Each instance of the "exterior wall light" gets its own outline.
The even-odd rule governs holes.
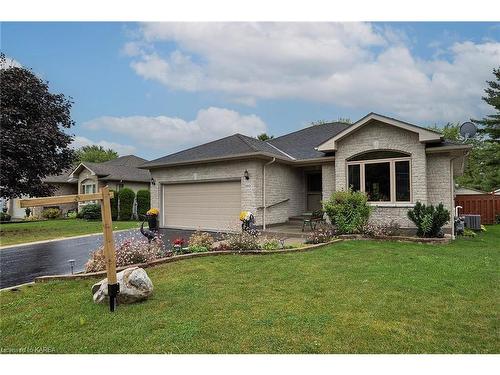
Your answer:
[[[155,185],[156,183],[154,178],[150,178],[152,179],[150,181],[152,185]]]
[[[249,180],[249,174],[248,170],[245,170],[244,174],[244,178],[247,180]]]

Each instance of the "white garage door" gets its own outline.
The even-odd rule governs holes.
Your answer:
[[[163,225],[167,227],[187,229],[216,230],[236,230],[239,226],[239,215],[241,208],[241,185],[240,181],[226,181],[222,182],[210,182],[164,185],[163,188]]]

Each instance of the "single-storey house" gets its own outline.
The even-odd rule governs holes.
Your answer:
[[[333,192],[350,188],[366,192],[374,209],[371,219],[379,222],[395,220],[404,228],[413,228],[413,224],[407,217],[407,211],[418,201],[428,204],[443,203],[452,213],[454,208],[454,187],[453,178],[463,172],[466,154],[470,146],[448,142],[438,133],[419,126],[374,113],[370,113],[353,124],[337,122],[315,125],[266,141],[238,134],[233,135],[147,162],[141,168],[148,168],[152,176],[151,205],[161,210],[160,227],[213,230],[237,229],[239,222],[238,218],[240,210],[248,210],[255,214],[257,225],[264,226],[287,222],[289,218],[319,209],[322,201],[328,199]],[[452,231],[452,224],[448,223],[446,230]]]
[[[107,185],[112,189],[118,191],[124,187],[129,188],[135,192],[139,190],[149,190],[151,177],[149,171],[137,168],[148,160],[132,155],[127,155],[106,162],[98,163],[85,162],[64,171],[61,174],[47,177],[42,182],[57,187],[52,195],[66,195],[90,193],[95,193],[102,187]],[[23,219],[25,216],[25,209],[19,207],[18,198],[7,200],[3,203],[7,208],[7,211],[13,219]],[[70,203],[50,206],[60,208],[64,217],[68,211],[76,210],[87,203]],[[49,207],[36,207],[31,209],[34,216],[39,216],[43,210]]]
[[[148,170],[137,168],[141,165],[144,164],[147,160],[134,155],[127,155],[108,161],[100,163],[82,162],[73,170],[70,176],[77,181],[78,188],[77,193],[82,194],[96,193],[102,187],[107,185],[111,190],[119,191],[124,188],[128,188],[132,190],[136,193],[140,190],[149,190],[150,186],[151,175]],[[80,202],[80,206],[87,204]]]

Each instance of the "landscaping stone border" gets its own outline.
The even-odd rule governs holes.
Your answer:
[[[117,272],[121,271],[127,268],[134,267],[148,268],[167,263],[175,262],[187,259],[211,256],[236,255],[264,255],[279,254],[309,251],[343,241],[344,240],[339,238],[325,243],[309,245],[298,248],[275,250],[257,250],[239,251],[233,250],[215,251],[211,251],[200,253],[183,254],[159,259],[149,262],[129,265],[121,267],[117,267]],[[99,277],[106,276],[106,271],[97,271],[99,272],[83,273],[79,273],[71,275],[54,275],[42,276],[35,278],[34,282],[36,283],[52,281],[63,281],[70,280],[89,279]]]

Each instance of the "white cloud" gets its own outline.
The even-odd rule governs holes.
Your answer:
[[[295,98],[336,104],[349,108],[359,108],[398,115],[410,120],[424,121],[463,120],[483,113],[484,106],[480,99],[487,79],[491,79],[492,69],[500,63],[500,42],[494,41],[480,43],[460,42],[444,48],[449,59],[437,56],[427,60],[416,57],[409,48],[409,37],[393,27],[376,28],[367,23],[146,23],[141,26],[143,42],[151,47],[135,57],[131,64],[136,73],[145,78],[158,81],[170,88],[187,91],[214,91],[226,93],[232,101],[254,105],[256,99]],[[163,57],[154,46],[165,41],[177,43],[177,50]]]
[[[236,133],[241,133],[251,136],[255,136],[266,131],[266,125],[257,115],[242,115],[235,111],[222,108],[211,107],[200,110],[194,120],[188,121],[180,118],[163,116],[150,117],[146,116],[115,117],[105,116],[87,122],[82,125],[90,130],[103,130],[126,136],[141,145],[158,150],[162,150],[164,154],[210,141]]]
[[[109,142],[104,140],[98,141],[93,141],[85,137],[81,136],[75,136],[73,141],[71,145],[72,148],[77,149],[84,146],[96,145],[101,146],[106,149],[112,149],[117,152],[120,156],[132,154],[136,153],[137,149],[135,146],[130,145],[126,145],[113,142]]]

